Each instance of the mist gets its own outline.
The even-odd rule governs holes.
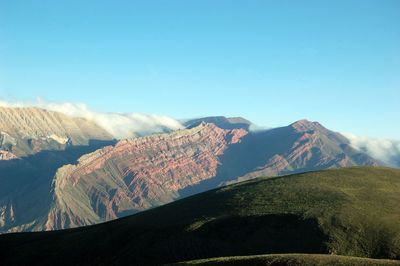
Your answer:
[[[36,107],[48,110],[59,112],[72,117],[82,117],[93,121],[106,130],[116,138],[121,139],[129,138],[137,136],[141,136],[184,128],[182,124],[176,120],[167,116],[151,114],[150,115],[132,112],[133,113],[120,113],[114,112],[110,113],[100,112],[90,109],[85,103],[59,102],[50,102],[38,97],[35,101],[12,101],[12,102],[0,99],[0,106],[13,108],[20,107]]]
[[[272,129],[271,127],[261,126],[257,125],[253,123],[252,122],[249,126],[248,130],[253,133],[256,133],[268,131],[268,130]]]
[[[382,138],[367,137],[361,136],[357,136],[353,134],[347,133],[340,133],[343,135],[349,140],[351,145],[355,148],[366,153],[374,158],[379,160],[387,164],[388,166],[400,168],[400,140],[393,140]]]

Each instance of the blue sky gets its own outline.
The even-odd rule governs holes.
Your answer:
[[[211,115],[242,116],[260,125],[271,126],[285,125],[303,118],[319,122],[333,130],[363,135],[400,139],[400,1],[369,0],[351,1],[248,1],[196,1],[192,0],[174,1],[33,1],[1,0],[0,5],[0,97],[7,100],[33,100],[37,95],[49,101],[85,102],[90,108],[100,111],[138,112],[167,115],[178,119]]]

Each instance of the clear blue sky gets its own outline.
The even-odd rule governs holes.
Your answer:
[[[94,110],[164,114],[178,119],[211,115],[242,116],[260,125],[271,126],[285,125],[302,118],[320,122],[330,129],[377,137],[400,138],[400,1],[369,0],[261,1],[184,0],[132,1],[38,1],[1,0],[0,5],[0,97],[9,100],[28,100],[40,95],[49,101],[85,102]]]

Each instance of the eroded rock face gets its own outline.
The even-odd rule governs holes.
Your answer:
[[[52,202],[51,184],[57,169],[68,163],[75,163],[78,158],[101,147],[115,143],[112,136],[92,121],[80,118],[73,118],[59,113],[36,108],[8,108],[0,107],[0,232],[8,231],[41,230]]]
[[[88,145],[89,140],[110,140],[115,138],[102,128],[93,122],[82,118],[72,118],[63,114],[38,108],[10,108],[0,107],[0,149],[4,152],[0,158],[20,157],[39,152],[43,150],[61,150],[70,145]]]
[[[377,166],[378,162],[369,156],[350,147],[348,140],[340,134],[327,129],[317,122],[310,122],[306,120],[301,120],[286,127],[278,128],[254,135],[250,140],[243,144],[248,145],[242,149],[252,154],[254,162],[258,158],[264,158],[266,159],[257,161],[261,163],[250,164],[245,171],[240,172],[244,174],[235,179],[226,183],[228,184],[246,180],[262,176],[270,176],[315,170],[334,167],[340,167],[362,165],[368,165]],[[239,160],[245,160],[245,158]]]
[[[225,130],[217,127],[213,124],[202,124],[192,129],[176,131],[170,134],[163,134],[128,140],[121,140],[114,146],[106,147],[95,152],[81,157],[78,164],[60,169],[55,182],[55,194],[59,203],[58,207],[62,212],[53,210],[49,214],[45,229],[52,229],[57,228],[63,216],[78,217],[85,214],[79,213],[83,200],[78,203],[65,200],[72,197],[72,193],[78,193],[80,198],[87,200],[87,209],[92,209],[94,214],[92,220],[109,220],[171,201],[177,198],[179,190],[216,176],[219,163],[219,156],[231,145],[240,143],[242,137],[249,133],[244,129]],[[70,218],[69,221],[61,222],[62,227],[71,225],[76,226],[86,224],[87,221]]]
[[[2,150],[0,150],[0,160],[9,160],[19,158],[11,152]]]
[[[188,196],[223,185],[262,176],[271,176],[334,167],[357,165],[378,165],[374,159],[350,147],[346,138],[325,128],[318,123],[302,120],[285,127],[256,132],[249,132],[244,128],[220,128],[214,124],[201,122],[192,128],[173,132],[168,134],[160,134],[120,141],[114,145],[104,147],[78,157],[73,157],[68,161],[54,168],[54,172],[49,171],[48,175],[50,179],[35,183],[17,191],[23,199],[11,209],[9,202],[16,202],[0,198],[1,219],[0,231],[51,230],[93,224],[110,220],[167,203],[184,196]],[[49,165],[54,165],[54,154],[44,155],[43,160]],[[18,187],[34,179],[28,176],[22,180],[16,180],[14,187]],[[29,161],[22,165],[14,169],[29,169]],[[40,198],[32,189],[40,190]],[[3,187],[0,178],[0,193]],[[39,170],[38,177],[42,176]]]

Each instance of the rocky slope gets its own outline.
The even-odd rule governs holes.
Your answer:
[[[226,179],[229,176],[238,176],[238,178],[228,183],[246,180],[261,176],[279,175],[327,168],[338,167],[362,165],[370,165],[375,166],[379,164],[376,160],[365,154],[351,147],[349,141],[340,134],[327,129],[317,122],[312,122],[305,120],[300,120],[286,127],[277,128],[261,132],[250,134],[248,138],[244,139],[242,144],[229,152],[231,153],[226,155],[226,163],[222,162],[224,166],[222,171]],[[251,156],[247,156],[243,154],[251,154]]]
[[[0,164],[0,171],[7,174],[9,178],[0,178],[0,232],[42,230],[49,230],[87,225],[110,220],[167,203],[179,198],[191,195],[223,185],[260,176],[269,176],[334,167],[358,165],[377,165],[376,161],[368,156],[351,148],[346,138],[325,128],[318,123],[303,120],[285,127],[255,133],[247,130],[249,124],[242,119],[227,120],[220,118],[211,118],[222,125],[197,121],[190,124],[188,129],[162,134],[120,141],[114,145],[100,147],[112,143],[100,142],[97,147],[68,149],[56,152],[41,152],[33,156],[29,156],[23,160],[4,160]],[[59,137],[70,136],[57,133]],[[12,156],[4,152],[4,157]],[[37,134],[44,136],[49,132]]]
[[[31,230],[41,217],[47,214],[49,208],[52,203],[51,183],[58,168],[69,163],[76,163],[77,159],[83,155],[94,151],[102,147],[115,143],[114,137],[93,122],[82,118],[72,118],[62,114],[37,108],[6,108],[0,107],[0,232],[19,225],[20,230]]]
[[[53,229],[90,224],[101,221],[113,219],[168,202],[178,198],[180,190],[215,176],[219,162],[218,156],[222,155],[229,146],[240,142],[242,137],[246,135],[247,131],[243,129],[226,130],[218,128],[213,124],[203,124],[191,129],[176,131],[170,134],[163,134],[128,140],[122,140],[114,146],[109,146],[80,158],[77,165],[68,165],[58,169],[54,183],[55,204],[49,213],[45,229]]]
[[[6,160],[39,152],[43,150],[61,150],[70,145],[88,145],[90,140],[110,140],[115,138],[102,128],[93,122],[82,118],[72,118],[63,114],[38,108],[10,108],[0,107],[0,160]]]

